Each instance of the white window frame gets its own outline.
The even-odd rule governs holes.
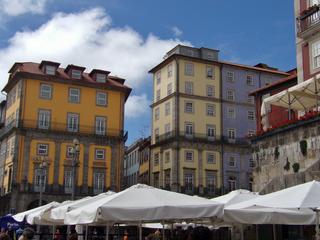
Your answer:
[[[216,108],[214,104],[206,104],[206,115],[212,117],[214,117],[216,114]]]
[[[52,97],[52,85],[48,84],[41,83],[40,86],[40,97],[43,99],[51,99]]]
[[[256,103],[254,101],[254,99],[255,101],[254,96],[252,96],[248,95],[247,102],[251,104],[252,104]]]
[[[42,192],[46,191],[45,190],[46,185],[47,181],[46,179],[47,174],[46,173],[46,169],[44,169],[36,168],[34,171],[34,190],[36,191],[40,191],[40,187],[42,187]],[[39,185],[41,184],[42,186]]]
[[[168,78],[172,77],[173,71],[173,67],[171,62],[167,67],[167,74]]]
[[[169,163],[171,159],[171,156],[170,151],[166,151],[164,155],[165,155],[165,163]]]
[[[159,101],[161,97],[161,93],[159,88],[156,92],[156,101]]]
[[[215,87],[212,85],[207,85],[206,90],[206,96],[209,97],[215,97]]]
[[[316,69],[320,67],[320,40],[317,41],[313,43],[312,44],[312,55],[313,69]]]
[[[48,129],[50,128],[51,116],[51,112],[50,110],[40,109],[38,112],[38,128],[41,129]]]
[[[48,75],[55,75],[56,73],[56,67],[54,66],[49,65],[45,65],[45,73]]]
[[[248,110],[247,113],[247,119],[250,121],[254,121],[255,119],[255,112],[252,110]]]
[[[166,123],[168,124],[165,124],[165,133],[168,134],[170,133],[171,129],[170,123]]]
[[[230,82],[235,82],[234,73],[233,71],[227,71],[226,76],[227,81]]]
[[[157,128],[154,130],[155,140],[156,141],[160,140],[159,139],[159,128]]]
[[[106,83],[107,78],[106,74],[100,73],[96,73],[96,82],[102,83]]]
[[[207,137],[210,138],[214,139],[216,136],[216,129],[215,125],[206,125],[206,129]]]
[[[43,143],[38,143],[37,146],[37,155],[42,156],[48,156],[49,152],[49,144]]]
[[[156,83],[158,86],[161,82],[161,71],[158,71],[156,74]]]
[[[185,113],[194,113],[194,103],[189,101],[185,101]]]
[[[185,157],[185,161],[187,162],[191,162],[194,161],[194,151],[192,150],[185,150],[184,153]]]
[[[74,148],[71,146],[67,146],[66,149],[66,157],[68,158],[72,158],[74,155]]]
[[[160,157],[160,153],[155,153],[154,156],[154,166],[158,166],[159,164]]]
[[[228,136],[228,140],[234,141],[236,138],[236,130],[234,128],[231,128],[227,129]]]
[[[73,183],[72,176],[73,178],[72,174],[72,171],[70,170],[65,170],[64,173],[64,185],[65,191],[66,193],[70,193],[72,190],[72,181]]]
[[[186,122],[185,125],[185,135],[188,136],[193,136],[194,134],[194,123],[188,122]]]
[[[76,79],[81,79],[82,75],[82,71],[77,69],[71,69],[71,78]]]
[[[235,100],[235,90],[231,89],[227,89],[226,95],[226,99],[229,101],[230,101],[234,102]]]
[[[156,109],[155,107],[155,120],[159,120],[160,116],[160,110],[158,106]]]
[[[172,93],[172,83],[168,83],[167,86],[167,95],[173,94]]]
[[[100,148],[96,148],[95,151],[95,160],[105,160],[105,149]]]
[[[80,103],[80,89],[78,88],[69,88],[69,96],[68,98],[70,103]]]
[[[229,191],[231,191],[236,190],[237,186],[236,178],[234,177],[229,177],[228,179],[228,183]]]
[[[215,193],[216,180],[215,177],[214,173],[210,172],[206,172],[206,186],[208,193]]]
[[[67,113],[67,130],[70,132],[78,132],[79,130],[79,114],[75,113]]]
[[[207,159],[207,163],[210,164],[216,164],[216,154],[213,152],[207,152],[206,155]]]
[[[193,82],[189,81],[186,81],[185,84],[185,93],[188,94],[193,94]]]
[[[105,92],[99,92],[99,90],[96,94],[96,105],[101,106],[107,106],[107,104],[108,94]]]
[[[185,75],[189,76],[193,76],[194,74],[194,64],[190,62],[186,62],[185,65]]]
[[[167,102],[166,104],[165,102],[165,116],[167,116],[171,114],[171,102]]]
[[[105,182],[105,173],[99,172],[94,172],[93,177],[94,178],[93,185],[94,191],[97,191],[102,192],[104,190]]]
[[[230,119],[235,119],[236,117],[236,109],[233,107],[227,107],[227,118]]]
[[[107,118],[102,116],[96,116],[95,119],[95,134],[100,135],[105,135],[106,133],[106,126]]]
[[[236,168],[237,166],[237,162],[235,157],[233,156],[229,156],[228,162],[228,166],[231,168]]]
[[[251,74],[247,74],[246,79],[246,84],[249,86],[253,86],[254,84],[253,75]]]
[[[184,177],[185,191],[189,192],[192,191],[193,191],[194,183],[194,174],[192,173],[184,173]]]
[[[212,66],[206,66],[206,77],[212,79],[214,79],[214,67]]]

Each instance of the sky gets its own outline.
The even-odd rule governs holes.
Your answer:
[[[161,62],[165,53],[179,43],[197,47],[206,47],[220,50],[220,59],[237,63],[252,65],[262,62],[285,71],[292,69],[296,66],[295,52],[294,13],[293,0],[196,0],[53,0],[0,0],[0,84],[1,90],[9,78],[7,72],[14,62],[20,62],[48,60],[60,62],[62,67],[71,64],[85,66],[89,72],[94,68],[100,68],[110,71],[114,75],[125,78],[126,84],[134,89],[126,102],[125,117],[125,129],[130,133],[126,145],[130,144],[138,138],[150,136],[151,114],[150,107],[152,96],[152,77],[148,72],[151,68]]]

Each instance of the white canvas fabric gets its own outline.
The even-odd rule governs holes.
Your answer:
[[[41,214],[48,210],[58,206],[61,204],[57,202],[52,202],[47,204],[30,210],[23,212],[17,214],[12,217],[16,220],[16,221],[21,222],[24,220],[25,220],[30,224],[47,225],[51,225],[54,223],[46,221],[43,219],[41,219]]]
[[[211,199],[211,200],[224,204],[225,208],[226,207],[230,205],[235,204],[252,199],[254,199],[259,196],[259,194],[254,192],[249,191],[244,189],[239,189],[230,192],[227,194],[214,198]]]
[[[107,224],[116,222],[119,223],[125,223],[136,222],[145,223],[166,221],[175,220],[183,220],[190,219],[194,220],[199,219],[222,218],[223,208],[223,204],[199,197],[194,197],[183,194],[167,191],[141,184],[137,184],[121,192],[114,194],[94,203],[90,203],[85,206],[78,208],[67,213],[65,219],[65,224],[85,224],[96,223]]]

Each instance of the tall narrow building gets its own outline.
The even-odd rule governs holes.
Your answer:
[[[57,62],[43,61],[39,64],[29,62],[15,63],[9,71],[10,76],[3,91],[7,93],[7,101],[5,109],[5,125],[0,132],[0,171],[1,195],[0,214],[8,213],[10,209],[21,211],[37,206],[41,197],[42,203],[71,199],[71,192],[76,196],[92,195],[109,189],[117,190],[120,186],[120,180],[126,135],[124,133],[124,105],[131,89],[124,85],[124,79],[111,76],[109,71],[95,69],[86,74],[84,67],[69,65],[65,68],[60,68]]]

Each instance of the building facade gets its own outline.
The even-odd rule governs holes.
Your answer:
[[[302,82],[314,76],[320,72],[320,12],[319,8],[320,0],[295,0],[294,3],[296,22],[296,46],[297,58],[298,82]]]
[[[126,148],[125,155],[125,170],[124,174],[125,182],[126,182],[125,187],[129,187],[138,183],[139,171],[140,162],[139,159],[139,148],[142,141],[142,139],[139,139]]]
[[[151,167],[151,185],[183,192],[208,195],[213,195],[239,188],[250,188],[252,164],[251,148],[246,137],[256,131],[255,120],[254,102],[249,92],[259,87],[273,82],[289,74],[269,67],[264,64],[260,64],[255,67],[231,63],[218,60],[218,50],[203,48],[196,48],[179,45],[167,53],[164,60],[150,71],[153,75],[153,87],[154,100],[152,106]]]
[[[123,130],[124,112],[124,103],[132,90],[124,85],[124,79],[111,76],[108,71],[95,69],[88,73],[84,72],[84,67],[69,65],[64,69],[59,67],[59,63],[47,61],[39,63],[15,63],[9,72],[9,79],[3,90],[7,93],[7,99],[5,115],[5,125],[0,132],[0,156],[3,175],[1,179],[1,203],[1,213],[5,213],[12,209],[20,211],[39,205],[39,192],[43,191],[43,202],[58,201],[69,199],[73,181],[75,182],[75,196],[93,195],[108,189],[118,190],[120,186],[120,180],[126,135]]]
[[[144,139],[139,148],[139,163],[140,161],[139,170],[139,177],[138,182],[144,184],[150,185],[150,151],[151,137],[149,137]]]

